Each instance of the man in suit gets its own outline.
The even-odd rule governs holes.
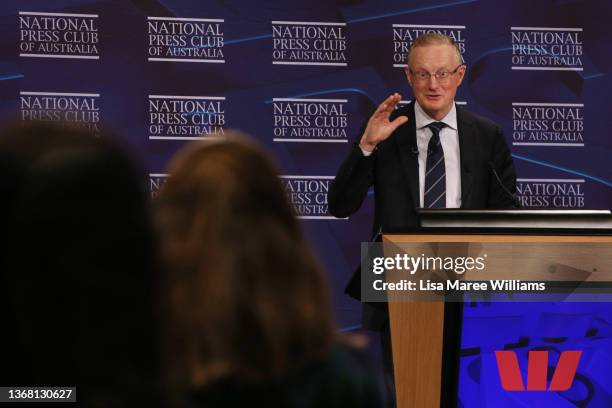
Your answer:
[[[397,110],[401,96],[395,93],[382,102],[370,118],[358,142],[352,148],[339,170],[329,192],[329,212],[337,217],[347,217],[359,209],[370,187],[374,187],[375,201],[374,230],[404,230],[418,227],[416,212],[417,208],[467,208],[474,209],[515,207],[516,178],[512,159],[501,129],[497,124],[457,107],[453,100],[467,70],[458,47],[452,38],[439,34],[427,34],[417,38],[410,49],[405,73],[416,100]],[[387,304],[363,304],[363,327],[372,330],[380,330],[389,390],[393,389]],[[346,293],[360,300],[360,275],[358,270],[347,286]]]

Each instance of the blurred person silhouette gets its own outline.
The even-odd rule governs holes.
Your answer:
[[[98,137],[69,125],[37,122],[12,125],[0,132],[0,184],[2,224],[0,244],[3,249],[0,261],[5,323],[3,341],[2,386],[76,386],[77,405],[87,407],[118,407],[155,406],[159,403],[159,366],[155,302],[157,281],[154,241],[145,178],[129,157],[104,134]]]
[[[271,160],[245,135],[230,130],[223,141],[193,143],[179,152],[169,165],[169,177],[162,189],[157,210],[165,268],[163,281],[166,305],[163,364],[167,389],[179,405],[194,407],[234,407],[252,405],[278,407],[380,407],[381,401],[377,385],[359,351],[337,337],[331,314],[325,277],[306,244]]]

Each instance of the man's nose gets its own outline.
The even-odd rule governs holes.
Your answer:
[[[427,80],[427,84],[430,89],[436,89],[438,88],[440,84],[438,80],[435,75],[430,75],[430,76]]]

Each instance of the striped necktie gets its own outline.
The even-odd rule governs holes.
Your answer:
[[[439,136],[440,130],[447,125],[442,122],[433,122],[426,126],[432,131],[432,135],[428,144],[428,153],[426,163],[426,168],[424,190],[424,208],[446,208],[446,187],[445,172],[444,153]]]

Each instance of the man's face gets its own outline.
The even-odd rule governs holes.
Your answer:
[[[406,70],[407,77],[416,99],[425,112],[434,119],[441,120],[452,108],[457,89],[461,83],[465,73],[465,66],[460,66],[456,73],[451,73],[461,64],[454,46],[447,44],[435,44],[433,45],[420,46],[413,49],[410,56],[409,65]],[[438,80],[434,74],[445,71],[452,72],[444,79]],[[429,79],[418,79],[418,72],[427,72],[431,75]]]

